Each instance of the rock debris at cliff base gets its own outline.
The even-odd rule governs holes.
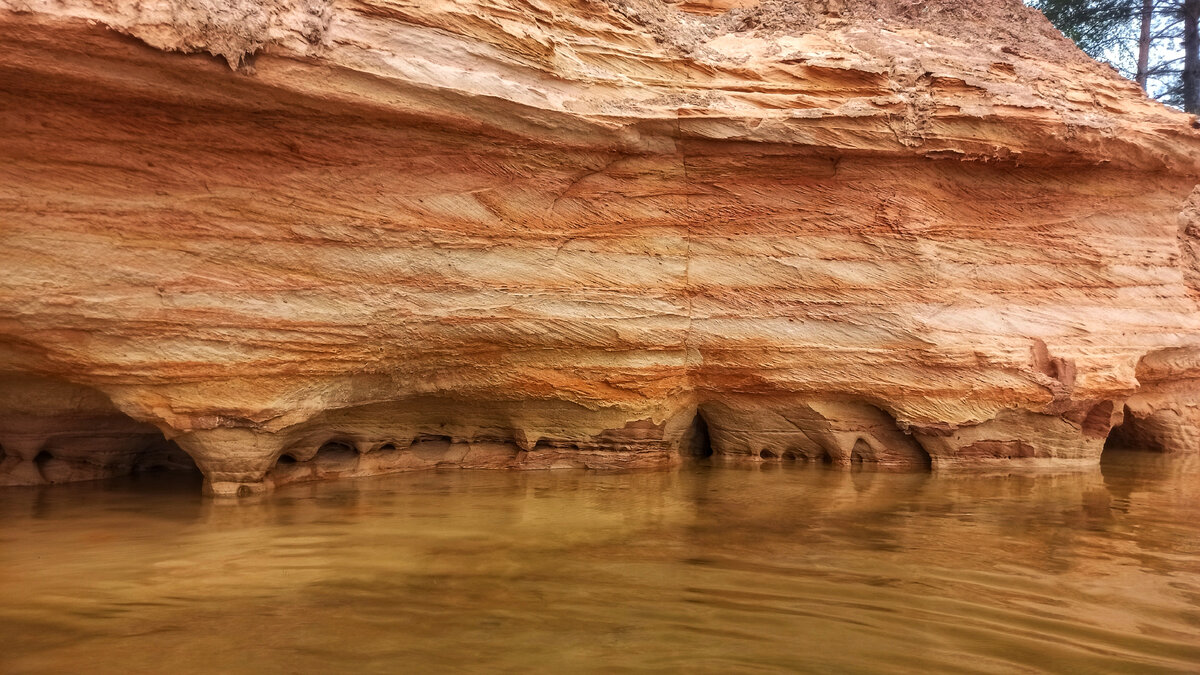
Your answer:
[[[646,1],[265,3],[146,0],[129,3],[0,1],[0,319],[0,483],[26,484],[95,478],[152,467],[198,467],[213,494],[255,493],[288,482],[445,466],[540,469],[669,467],[689,457],[897,468],[1069,466],[1095,464],[1107,441],[1174,453],[1200,450],[1200,267],[1196,257],[1200,138],[1189,118],[1144,98],[1136,86],[1082,55],[1021,2],[704,0],[675,4]]]

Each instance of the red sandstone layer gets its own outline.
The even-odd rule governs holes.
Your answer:
[[[155,429],[194,458],[217,493],[256,490],[292,480],[443,465],[536,468],[670,466],[682,454],[932,467],[1094,463],[1113,427],[1125,442],[1194,452],[1200,442],[1200,281],[1195,187],[1200,181],[1200,131],[1066,44],[1037,13],[1012,0],[967,13],[961,2],[794,2],[666,5],[652,2],[200,2],[152,0],[126,4],[0,1],[0,129],[0,399],[0,481],[23,483],[105,475],[166,456]],[[128,437],[124,450],[96,450],[84,424],[106,438]]]

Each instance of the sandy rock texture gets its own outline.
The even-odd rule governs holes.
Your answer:
[[[1145,99],[1134,85],[1083,56],[1019,0],[691,0],[680,5],[648,0],[0,0],[0,448],[0,482],[23,484],[101,476],[194,459],[213,494],[255,493],[291,481],[436,467],[667,467],[688,456],[896,467],[1095,464],[1108,438],[1158,451],[1197,451],[1200,438],[1200,135],[1191,118]]]

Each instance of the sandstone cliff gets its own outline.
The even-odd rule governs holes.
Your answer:
[[[0,481],[14,484],[87,478],[193,457],[216,494],[253,492],[293,480],[442,466],[546,468],[668,466],[687,454],[890,466],[1095,463],[1109,435],[1149,449],[1197,451],[1200,440],[1200,130],[1076,50],[1019,0],[698,0],[675,6],[656,0],[0,0],[0,449]]]

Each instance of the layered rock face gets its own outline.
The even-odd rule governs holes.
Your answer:
[[[676,5],[647,0],[356,1],[0,0],[0,245],[0,482],[22,484],[92,477],[194,459],[213,494],[253,493],[290,481],[439,467],[669,467],[687,456],[903,467],[1096,463],[1108,437],[1149,449],[1195,452],[1200,444],[1200,130],[1078,52],[1018,0],[699,1]]]

